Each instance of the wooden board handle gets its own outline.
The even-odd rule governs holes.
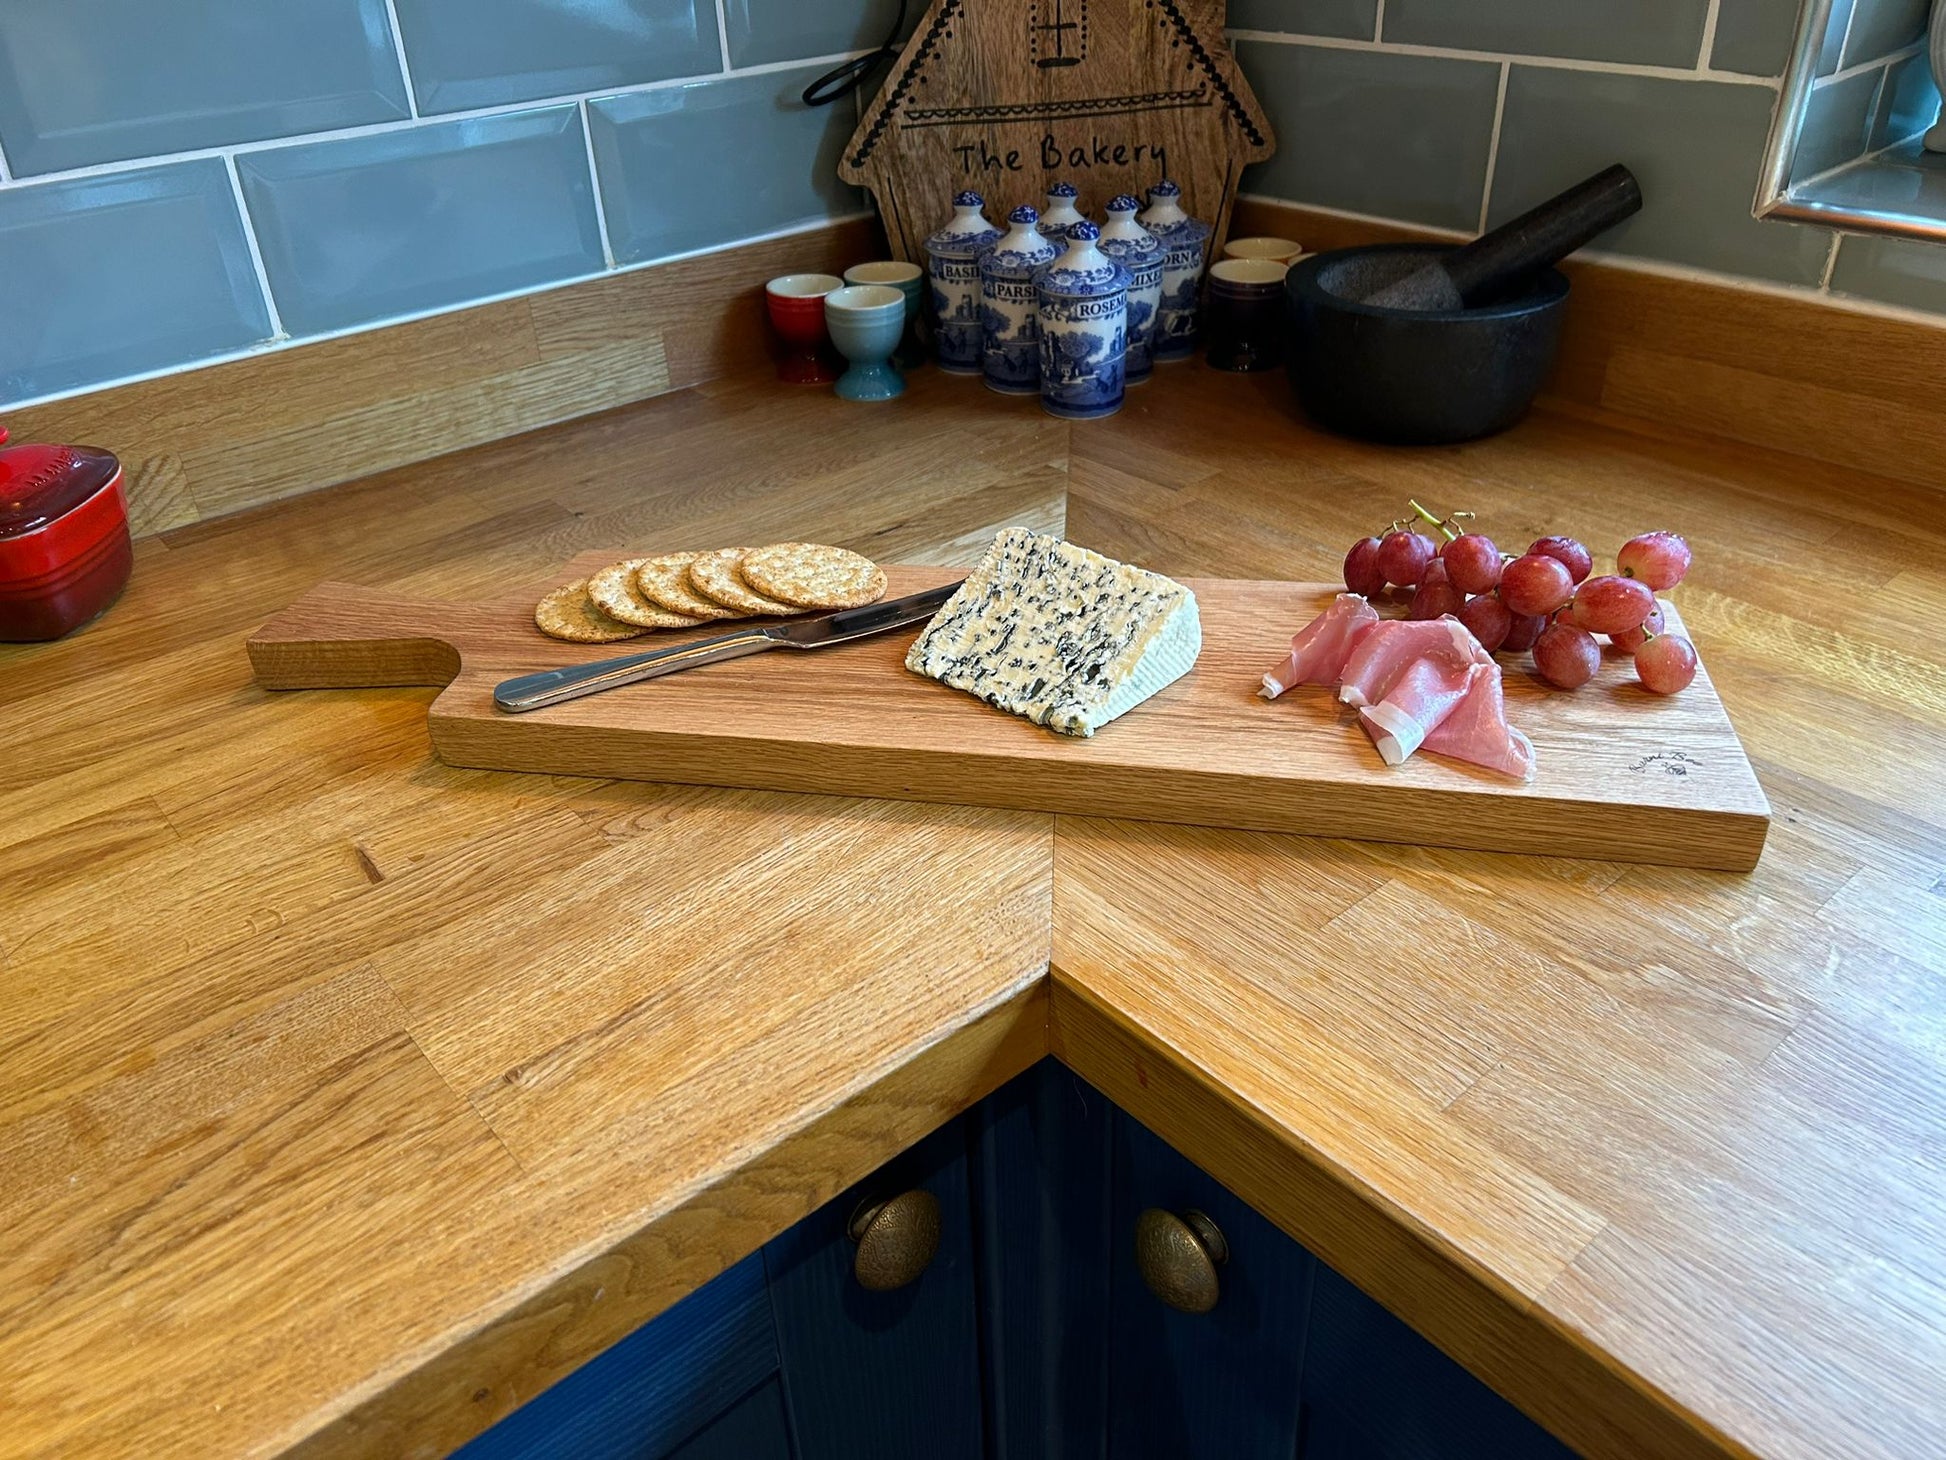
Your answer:
[[[457,605],[383,594],[356,585],[330,582],[320,584],[268,622],[246,642],[257,683],[268,689],[287,689],[416,685],[443,686],[451,682],[460,669],[460,654],[452,636]]]

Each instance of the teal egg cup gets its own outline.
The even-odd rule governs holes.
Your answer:
[[[905,321],[900,341],[890,358],[893,365],[903,373],[926,363],[930,356],[920,335],[927,280],[925,271],[919,264],[891,261],[857,264],[844,271],[844,282],[849,285],[881,285],[899,289],[906,298]]]
[[[862,285],[843,288],[825,297],[826,321],[833,343],[851,364],[835,384],[835,392],[846,400],[875,401],[893,398],[903,393],[905,382],[890,358],[899,344],[906,325],[906,297],[900,289],[885,285]]]

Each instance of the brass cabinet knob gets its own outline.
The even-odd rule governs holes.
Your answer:
[[[871,1291],[892,1291],[915,1281],[927,1267],[937,1251],[941,1232],[941,1213],[938,1199],[927,1190],[914,1189],[882,1201],[866,1200],[852,1215],[846,1231],[857,1246],[854,1258],[854,1273],[860,1285]]]
[[[1142,1211],[1136,1225],[1136,1255],[1138,1268],[1148,1288],[1167,1305],[1188,1313],[1205,1313],[1214,1308],[1220,1296],[1219,1266],[1228,1261],[1229,1249],[1221,1232],[1207,1214],[1190,1208],[1179,1215],[1157,1207]]]

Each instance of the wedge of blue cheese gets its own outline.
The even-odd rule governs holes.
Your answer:
[[[1052,536],[1012,527],[1000,532],[986,554],[913,645],[906,658],[907,667],[1065,735],[1088,737],[1188,672],[1201,649],[1201,626],[1194,594],[1167,577],[1119,562]]]

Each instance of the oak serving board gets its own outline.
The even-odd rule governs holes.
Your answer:
[[[597,647],[544,638],[532,624],[533,603],[550,587],[616,560],[616,553],[587,554],[554,578],[488,603],[459,603],[395,597],[348,585],[324,583],[265,625],[247,644],[258,683],[269,689],[445,684],[428,712],[432,745],[447,763],[469,767],[944,802],[1384,841],[1744,870],[1756,865],[1768,829],[1769,806],[1705,670],[1684,694],[1664,699],[1641,690],[1627,661],[1610,657],[1595,681],[1575,694],[1548,691],[1515,661],[1505,664],[1508,718],[1533,739],[1539,769],[1529,785],[1422,752],[1397,769],[1385,765],[1350,711],[1322,688],[1299,688],[1270,703],[1256,695],[1262,674],[1286,652],[1289,638],[1340,590],[1321,584],[1194,579],[1205,643],[1192,673],[1090,739],[1064,738],[903,668],[913,629],[816,652],[779,649],[515,716],[492,705],[494,685],[514,675],[722,633],[726,624]],[[932,566],[888,568],[892,597],[950,581],[957,572]]]

